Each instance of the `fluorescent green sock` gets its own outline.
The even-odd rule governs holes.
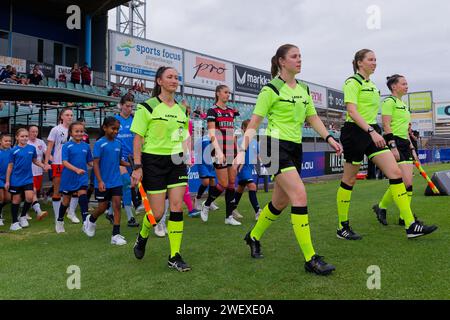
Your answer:
[[[266,230],[274,221],[276,221],[281,213],[281,211],[276,209],[272,204],[272,202],[269,202],[264,208],[261,213],[256,224],[252,230],[250,234],[250,237],[255,239],[259,241]]]
[[[311,259],[315,254],[311,239],[309,223],[308,220],[307,207],[291,207],[291,220],[296,238],[307,262],[311,260]]]
[[[379,203],[379,208],[383,209],[387,209],[388,207],[393,201],[391,190],[389,187],[388,188],[385,193],[383,197]]]
[[[350,204],[351,196],[353,188],[352,186],[349,186],[345,184],[345,183],[341,181],[341,183],[337,193],[337,202],[338,218],[339,222],[338,225],[338,229],[341,229],[342,227],[341,223],[347,221],[348,221],[348,216]]]
[[[150,237],[149,236],[150,229],[152,226],[147,216],[147,214],[146,213],[143,219],[142,227],[140,233],[141,237],[146,238]]]
[[[175,254],[180,252],[181,245],[183,233],[184,224],[183,219],[183,212],[170,212],[169,220],[167,226],[171,252],[170,256],[171,258],[175,256]]]
[[[392,193],[393,199],[400,212],[400,216],[405,222],[405,228],[408,229],[410,225],[414,222],[414,217],[411,210],[406,189],[404,184],[401,178],[397,179],[390,179],[390,188]]]

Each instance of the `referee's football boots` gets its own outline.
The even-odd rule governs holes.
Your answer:
[[[138,259],[142,259],[144,257],[145,253],[145,249],[148,238],[143,238],[138,232],[138,236],[135,243],[133,248],[135,257]]]
[[[361,240],[362,238],[363,237],[353,231],[349,224],[349,221],[345,221],[341,223],[342,228],[338,230],[337,231],[337,236],[339,239],[352,240]]]
[[[434,225],[428,226],[425,225],[416,221],[417,222],[412,223],[408,229],[406,229],[406,233],[408,238],[410,239],[419,237],[425,235],[429,234],[435,231],[438,227]]]
[[[263,255],[261,251],[261,246],[260,241],[259,241],[255,239],[250,236],[251,231],[249,231],[246,235],[244,239],[249,246],[250,248],[251,253],[251,257],[256,259],[263,258]]]
[[[380,208],[378,204],[375,204],[372,208],[375,214],[377,219],[381,224],[385,226],[388,225],[386,218],[386,209],[384,209]]]
[[[310,261],[306,262],[305,263],[305,270],[308,272],[314,273],[318,275],[328,275],[332,273],[335,269],[334,265],[329,264],[323,260],[323,256],[319,256],[318,254],[314,255]]]

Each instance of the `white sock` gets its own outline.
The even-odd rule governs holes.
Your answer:
[[[68,214],[71,215],[75,215],[76,209],[78,205],[78,197],[72,197],[70,203],[69,207],[69,211]]]
[[[55,216],[55,222],[58,219],[59,215],[59,210],[61,201],[59,200],[57,201],[52,201],[53,208]]]
[[[36,213],[37,214],[41,214],[42,211],[40,207],[40,205],[37,201],[37,203],[32,206],[32,207]]]
[[[132,218],[133,218],[133,215],[131,206],[124,206],[125,212],[126,212],[128,221]]]
[[[164,213],[160,221],[164,224],[165,224],[167,215],[168,212],[170,207],[169,202],[169,201],[167,198],[165,201],[165,208]]]

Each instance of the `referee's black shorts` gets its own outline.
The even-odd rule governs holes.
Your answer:
[[[378,148],[373,141],[369,133],[360,128],[357,124],[349,122],[345,122],[341,130],[340,140],[343,146],[344,158],[346,162],[351,164],[358,165],[362,163],[365,155],[370,159],[379,154],[386,152],[390,152],[389,147],[382,148]],[[380,127],[376,124],[372,125],[376,132],[381,133]]]
[[[300,174],[303,154],[301,143],[295,143],[290,141],[275,139],[267,135],[267,139],[260,139],[260,154],[262,159],[262,163],[267,170],[269,175],[277,175],[284,172],[295,170]]]
[[[153,194],[164,193],[169,189],[181,186],[186,186],[188,182],[188,178],[187,167],[185,163],[175,164],[172,155],[159,155],[144,153],[142,153],[143,178],[142,183],[144,188],[148,193]],[[178,160],[183,158],[183,153],[174,156]]]
[[[395,140],[400,157],[400,160],[396,162],[399,164],[413,164],[414,160],[413,156],[412,151],[410,148],[410,142],[408,139],[404,139],[396,136],[394,136],[394,140]]]

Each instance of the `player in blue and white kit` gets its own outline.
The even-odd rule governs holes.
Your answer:
[[[93,152],[95,177],[94,181],[95,193],[95,197],[98,202],[98,206],[92,214],[88,215],[83,225],[83,231],[90,237],[95,236],[96,222],[97,218],[106,211],[109,202],[111,201],[114,213],[114,221],[111,244],[116,245],[126,245],[126,240],[120,233],[120,218],[122,190],[123,185],[120,173],[120,165],[129,167],[129,163],[124,162],[121,158],[122,154],[122,144],[115,138],[119,130],[120,123],[115,117],[106,117],[103,123],[102,128],[104,136],[95,143]]]
[[[116,139],[122,143],[122,160],[128,163],[128,156],[133,156],[133,145],[134,133],[130,131],[131,126],[133,119],[132,110],[134,99],[132,95],[124,95],[120,101],[120,114],[114,116],[120,122],[120,127]],[[120,166],[120,170],[123,186],[123,195],[122,200],[125,211],[127,215],[128,227],[139,227],[139,225],[136,221],[132,211],[132,201],[131,178],[130,179],[131,171],[131,167]],[[111,206],[109,214],[112,215],[112,209]]]
[[[250,143],[245,155],[245,162],[242,167],[237,176],[238,186],[235,195],[235,204],[237,209],[239,203],[246,186],[249,191],[249,198],[253,208],[255,212],[255,218],[257,221],[261,211],[257,198],[256,194],[257,190],[257,186],[253,180],[253,170],[256,163],[257,165],[258,149],[258,144],[256,140],[252,140]],[[241,127],[244,133],[247,129],[248,123],[251,121],[247,119],[243,121]],[[241,145],[243,137],[238,139],[238,145]],[[232,215],[236,215],[235,218],[239,217],[234,210]]]
[[[29,226],[26,216],[27,212],[31,206],[34,194],[33,187],[32,163],[42,168],[46,171],[49,169],[49,166],[44,164],[37,159],[36,147],[27,144],[28,140],[28,130],[23,128],[22,128],[17,131],[16,136],[17,144],[11,151],[5,181],[4,188],[10,192],[12,196],[12,203],[11,208],[12,218],[11,231],[15,231]],[[22,200],[22,192],[25,196],[25,200],[20,218],[18,220],[18,215],[20,204]],[[46,216],[43,214],[37,216],[37,220],[40,220]]]
[[[68,134],[72,139],[63,145],[62,150],[62,163],[64,166],[61,176],[60,191],[63,195],[59,210],[59,215],[55,227],[57,233],[61,233],[65,232],[64,225],[64,216],[69,205],[73,194],[77,193],[83,221],[84,222],[88,213],[88,201],[87,196],[88,182],[88,165],[93,166],[93,160],[90,148],[88,144],[82,141],[84,133],[84,125],[80,122],[72,122],[68,129]]]
[[[7,203],[10,202],[11,198],[9,193],[4,187],[6,178],[6,174],[10,156],[11,150],[11,137],[6,134],[1,134],[0,137],[0,226],[4,225],[2,210]]]

